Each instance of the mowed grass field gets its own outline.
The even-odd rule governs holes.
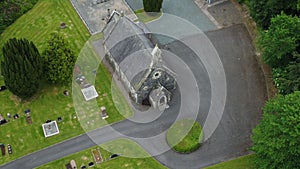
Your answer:
[[[14,37],[19,38],[26,38],[34,42],[41,53],[46,45],[49,34],[53,32],[58,31],[64,34],[67,41],[69,41],[70,45],[77,54],[85,42],[90,36],[90,35],[87,29],[84,25],[68,0],[40,0],[31,10],[19,18],[15,23],[10,26],[2,33],[0,37],[1,53],[3,44],[10,38]],[[60,29],[60,25],[63,21],[68,27],[64,29]]]
[[[8,162],[25,155],[57,143],[84,133],[80,122],[74,108],[71,85],[65,86],[42,84],[38,93],[29,100],[21,101],[7,90],[0,93],[0,113],[10,122],[0,126],[0,143],[8,144],[12,145],[13,154],[8,155],[6,150],[6,156],[0,156],[0,165]],[[21,17],[1,34],[0,43],[1,49],[6,40],[13,37],[22,38],[26,38],[34,42],[41,53],[44,50],[49,34],[55,31],[62,33],[76,54],[79,54],[86,42],[90,37],[89,33],[68,0],[40,0],[30,11]],[[111,80],[111,76],[104,66],[97,67],[96,88],[100,96],[96,101],[99,105],[106,106],[110,116],[107,122],[110,123],[124,119],[124,114],[128,116],[132,115],[131,111],[121,94],[117,92],[120,96],[118,101],[124,105],[124,111],[121,115],[115,107],[110,93],[112,84]],[[41,125],[47,120],[57,120],[58,117],[62,117],[63,121],[58,123],[60,134],[47,138],[44,137],[43,131]],[[32,124],[27,123],[24,112],[25,109],[31,109]],[[97,57],[91,48],[87,48],[85,52],[90,56],[95,58]],[[20,117],[19,119],[7,118],[6,113],[13,115],[17,113]],[[97,116],[99,119],[99,109],[92,113],[85,112],[91,116]],[[71,96],[64,96],[62,92],[66,89],[70,91]],[[63,29],[59,28],[61,22],[67,23],[67,28]],[[87,130],[91,130],[97,127],[102,127],[99,124],[90,126]],[[0,75],[0,86],[4,85],[4,79]],[[103,93],[107,93],[106,97],[101,96]]]
[[[84,165],[88,168],[88,163],[93,161],[96,165],[91,168],[98,169],[104,168],[107,169],[129,168],[134,169],[167,169],[153,158],[134,158],[122,157],[122,154],[128,154],[132,157],[136,152],[141,156],[149,156],[138,144],[134,142],[127,139],[119,139],[108,143],[88,149],[71,155],[66,157],[44,165],[37,168],[38,169],[64,169],[66,164],[70,162],[71,160],[75,160],[78,169],[79,168]],[[96,150],[96,149],[100,150],[102,157],[104,161],[102,163],[98,164],[95,163],[92,153],[92,150]],[[111,147],[113,146],[116,151],[112,152],[106,151],[107,147]],[[121,154],[121,156],[112,159],[110,158],[112,154]]]

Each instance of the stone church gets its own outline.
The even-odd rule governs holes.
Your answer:
[[[151,35],[144,24],[140,22],[135,23],[121,13],[113,11],[107,21],[107,24],[103,30],[103,43],[106,55],[105,58],[113,68],[118,77],[122,82],[129,95],[136,104],[148,105],[161,110],[168,108],[168,103],[171,99],[172,94],[171,92],[175,89],[176,85],[175,73],[166,67],[163,63],[163,55],[158,46],[153,44]],[[133,59],[129,59],[129,61],[124,61],[130,56],[134,56]]]

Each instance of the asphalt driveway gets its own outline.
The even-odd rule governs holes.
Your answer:
[[[216,29],[216,26],[209,19],[201,10],[196,4],[193,0],[164,0],[163,2],[162,9],[163,13],[169,14],[170,15],[174,15],[178,17],[182,18],[190,22],[196,26],[201,30],[204,32],[207,31]],[[135,11],[139,9],[143,8],[142,0],[125,0],[131,8]],[[165,16],[162,16],[161,20],[165,20],[163,17]],[[175,27],[168,27],[171,28],[177,28]]]

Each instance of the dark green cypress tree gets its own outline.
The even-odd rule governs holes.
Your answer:
[[[4,45],[2,49],[4,58],[1,64],[1,72],[4,77],[5,84],[10,91],[14,94],[23,99],[29,98],[37,92],[42,74],[43,62],[38,50],[32,42],[30,42],[26,39],[18,39],[14,38],[8,40]]]
[[[147,12],[160,12],[160,10],[162,6],[163,0],[143,0],[144,10]]]

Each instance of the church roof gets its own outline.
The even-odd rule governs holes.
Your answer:
[[[119,65],[121,70],[133,86],[143,78],[147,73],[146,69],[149,68],[153,57],[151,53],[154,47],[153,43],[147,37],[145,32],[147,31],[146,27],[141,27],[141,23],[135,23],[125,16],[120,16],[120,13],[114,12],[110,18],[106,26],[103,31],[104,37],[104,44],[114,59]],[[138,78],[133,78],[139,73]],[[128,61],[123,61],[127,57]]]

